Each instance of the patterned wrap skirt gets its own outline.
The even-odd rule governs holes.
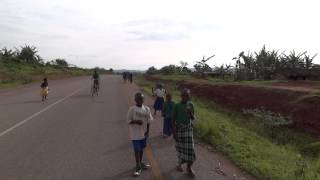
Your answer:
[[[178,163],[181,164],[188,163],[192,163],[194,162],[196,158],[194,145],[193,132],[193,128],[191,124],[189,125],[181,126],[177,125],[176,134],[176,148],[178,159]]]

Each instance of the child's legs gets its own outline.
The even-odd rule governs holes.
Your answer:
[[[172,133],[172,120],[173,119],[169,118],[167,119],[168,133],[169,137]]]
[[[146,139],[144,139],[139,142],[141,142],[141,146],[140,157],[140,164],[142,162],[143,154],[143,152],[146,147]]]
[[[172,129],[171,118],[164,118],[163,131],[165,135],[170,136],[172,132]]]
[[[135,156],[136,164],[137,166],[141,164],[140,152],[142,151],[135,151]]]
[[[133,145],[135,153],[135,157],[137,166],[141,167],[141,164],[143,156],[143,151],[146,146],[146,140],[144,139],[142,140],[133,140]]]

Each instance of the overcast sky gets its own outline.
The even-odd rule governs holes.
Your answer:
[[[265,44],[268,49],[276,49],[288,52],[293,49],[300,52],[307,51],[312,55],[320,52],[320,4],[315,0],[206,0],[196,0],[192,1],[184,0],[116,0],[112,1],[100,0],[0,0],[0,48],[5,46],[9,48],[18,47],[25,44],[36,46],[44,60],[50,60],[56,58],[65,58],[69,63],[84,67],[93,67],[97,66],[118,69],[126,68],[131,69],[145,69],[153,65],[159,68],[168,64],[178,64],[181,60],[186,61],[191,65],[204,56],[216,55],[210,65],[228,64],[233,63],[232,58],[236,56],[242,51],[257,51]],[[316,57],[316,62],[320,64],[320,57]]]

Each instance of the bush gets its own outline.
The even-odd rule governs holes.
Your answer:
[[[309,157],[315,158],[319,157],[320,153],[320,142],[314,142],[316,143],[311,143],[307,145],[300,149],[302,150],[300,150],[301,154],[302,154]]]

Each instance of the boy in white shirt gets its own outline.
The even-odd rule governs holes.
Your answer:
[[[149,129],[150,123],[153,119],[151,112],[149,107],[143,105],[144,99],[144,95],[141,93],[136,93],[135,95],[135,99],[136,105],[129,108],[127,118],[127,120],[129,127],[130,140],[132,140],[134,150],[135,154],[136,165],[136,169],[134,173],[134,176],[139,176],[141,173],[142,169],[147,169],[151,166],[150,165],[145,163],[142,163],[143,151],[146,146],[146,139],[148,138],[149,134]]]

